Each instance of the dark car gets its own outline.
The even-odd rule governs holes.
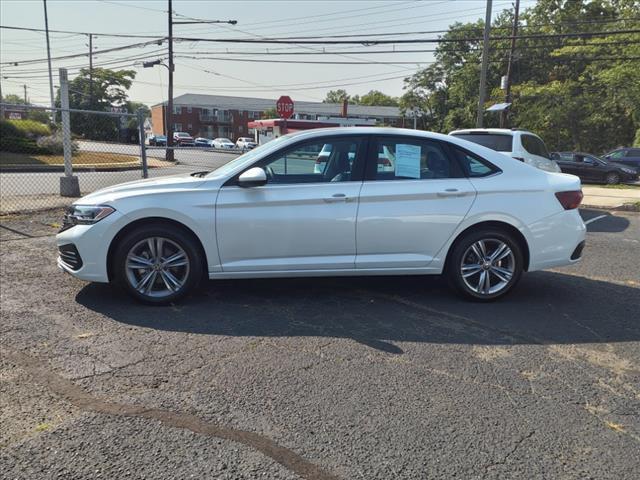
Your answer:
[[[622,182],[630,182],[638,180],[638,174],[633,168],[614,162],[607,161],[590,154],[575,152],[554,152],[550,155],[556,160],[563,173],[567,173],[575,175],[585,182],[601,182],[609,184],[616,184]]]
[[[173,137],[173,141],[175,145],[180,147],[183,146],[196,146],[193,137],[189,134],[185,132],[174,132]]]
[[[166,136],[162,135],[152,135],[148,137],[148,144],[151,146],[166,146],[167,144],[167,140]]]
[[[620,148],[612,151],[604,155],[605,160],[610,160],[619,164],[623,164],[636,170],[636,172],[640,173],[640,148],[627,147],[625,148]]]

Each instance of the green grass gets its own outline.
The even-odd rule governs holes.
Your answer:
[[[80,152],[73,155],[72,160],[73,166],[94,166],[97,168],[104,167],[131,166],[131,164],[139,162],[139,158],[135,156],[98,152]],[[29,154],[6,152],[0,152],[0,167],[41,166],[64,166],[64,155]]]

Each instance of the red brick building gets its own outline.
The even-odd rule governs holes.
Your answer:
[[[275,108],[276,99],[268,99],[195,94],[185,94],[174,98],[173,131],[184,131],[195,137],[204,137],[208,138],[225,137],[235,141],[238,137],[251,136],[248,127],[249,122],[262,118],[265,111]],[[401,127],[405,125],[405,118],[401,115],[398,107],[388,107],[348,105],[347,117],[376,124]],[[294,100],[294,118],[305,120],[323,120],[342,116],[343,105],[317,102],[298,102]],[[151,116],[154,134],[166,134],[166,102],[151,106]]]

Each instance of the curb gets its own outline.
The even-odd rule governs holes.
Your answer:
[[[580,204],[579,208],[594,209],[600,210],[617,211],[621,211],[640,212],[640,207],[632,203],[629,203],[616,206],[591,205],[585,204]]]

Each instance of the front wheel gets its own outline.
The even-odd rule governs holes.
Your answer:
[[[620,177],[617,173],[613,172],[611,172],[607,174],[605,178],[605,182],[610,185],[614,185],[619,183],[620,181]]]
[[[460,293],[467,298],[478,301],[490,301],[495,300],[507,294],[518,283],[523,271],[523,254],[519,243],[509,234],[500,230],[490,229],[484,229],[467,234],[455,243],[447,265],[447,274],[450,284]]]
[[[159,305],[172,303],[177,301],[195,288],[202,276],[202,257],[197,243],[186,233],[174,227],[159,224],[144,226],[131,232],[119,243],[114,256],[115,277],[117,282],[134,298],[145,303]]]

